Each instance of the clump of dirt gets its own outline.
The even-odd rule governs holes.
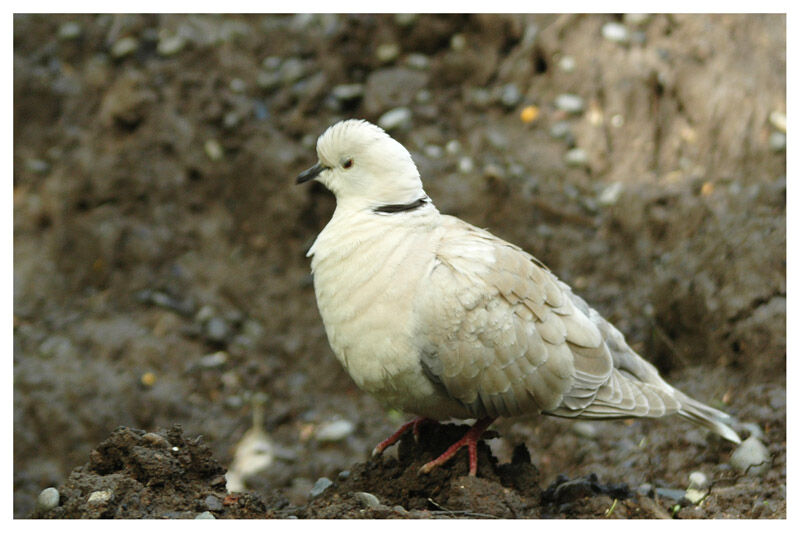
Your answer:
[[[261,518],[267,516],[265,505],[258,496],[250,494],[229,495],[226,490],[225,469],[212,457],[212,453],[200,437],[186,438],[179,426],[165,431],[151,432],[123,427],[118,428],[91,453],[88,462],[71,473],[66,483],[59,488],[60,504],[52,510],[34,512],[33,518],[192,518],[205,511],[210,511],[216,516],[234,518]]]
[[[215,518],[527,518],[614,517],[659,518],[668,514],[647,495],[635,494],[626,484],[602,484],[594,474],[571,480],[562,474],[543,491],[540,486],[541,479],[524,443],[515,447],[511,462],[500,464],[483,440],[478,445],[479,472],[477,476],[468,476],[468,454],[464,448],[449,462],[426,475],[418,473],[420,466],[439,455],[467,430],[469,426],[429,424],[422,427],[417,438],[410,433],[400,439],[397,458],[379,456],[355,465],[306,505],[292,506],[281,489],[273,489],[263,493],[228,493],[225,489],[225,470],[214,458],[201,437],[187,438],[179,426],[155,433],[121,426],[92,451],[88,462],[71,473],[67,482],[59,487],[60,500],[57,506],[46,511],[36,510],[32,518],[194,518],[204,513]]]

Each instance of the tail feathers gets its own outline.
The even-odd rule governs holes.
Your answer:
[[[677,411],[680,416],[698,425],[706,428],[728,440],[737,444],[741,443],[741,440],[737,433],[727,424],[733,420],[731,416],[723,412],[706,405],[680,393],[681,408]]]

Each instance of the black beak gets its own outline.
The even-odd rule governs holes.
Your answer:
[[[300,184],[314,179],[326,168],[322,164],[318,163],[317,164],[299,174],[296,180],[296,184]]]

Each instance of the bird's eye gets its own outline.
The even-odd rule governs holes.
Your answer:
[[[352,167],[353,165],[353,159],[352,158],[345,160],[342,165],[344,167],[342,168],[348,169]]]

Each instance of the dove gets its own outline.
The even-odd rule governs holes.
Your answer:
[[[476,475],[478,439],[495,419],[537,413],[561,417],[587,419],[654,418],[676,414],[738,444],[740,438],[728,425],[732,417],[685,395],[667,383],[653,366],[627,345],[623,334],[578,296],[540,261],[520,248],[458,218],[440,213],[424,190],[418,169],[408,151],[379,127],[363,120],[351,119],[333,124],[319,137],[316,146],[318,162],[296,178],[297,184],[317,180],[336,196],[336,210],[309,250],[317,306],[333,353],[358,387],[388,406],[418,416],[374,448],[379,454],[425,420],[472,419],[476,420],[464,436],[420,471],[426,473],[450,460],[463,446],[468,448],[470,475]]]

